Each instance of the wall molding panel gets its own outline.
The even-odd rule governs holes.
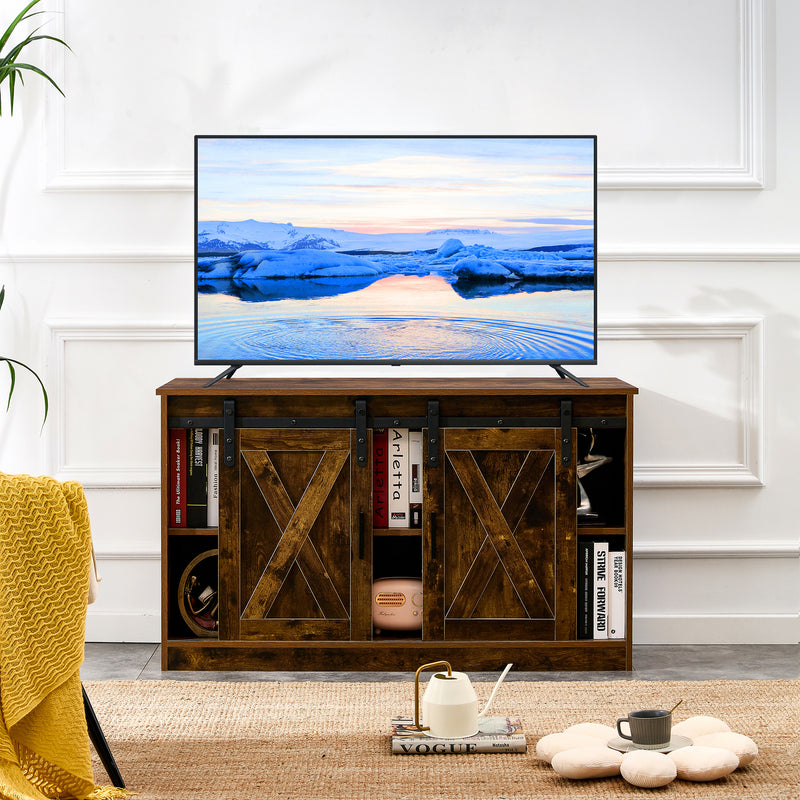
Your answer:
[[[741,404],[739,421],[739,435],[743,444],[743,460],[739,463],[634,466],[634,486],[643,488],[740,487],[756,487],[764,485],[763,475],[765,428],[764,409],[763,320],[759,318],[706,319],[681,317],[628,320],[600,320],[598,326],[598,340],[642,341],[671,339],[708,340],[734,340],[738,345],[742,367],[739,375]]]
[[[65,401],[69,379],[66,352],[69,344],[79,342],[100,342],[135,343],[144,346],[158,344],[193,341],[193,327],[184,323],[86,321],[80,320],[50,320],[45,323],[50,332],[50,336],[55,390],[53,399],[59,423],[50,427],[49,456],[52,474],[60,480],[78,480],[87,488],[160,488],[160,463],[118,466],[101,463],[86,465],[76,465],[70,461],[67,443],[70,422],[67,418],[67,406]]]
[[[700,190],[715,189],[728,190],[764,188],[765,155],[764,132],[765,98],[764,75],[765,30],[764,19],[764,0],[739,0],[737,12],[738,24],[738,73],[734,78],[739,116],[735,135],[738,142],[738,160],[730,165],[673,165],[599,166],[598,185],[601,190],[660,190],[681,189]],[[64,104],[49,93],[45,99],[45,151],[43,161],[45,168],[44,186],[46,191],[95,192],[193,192],[193,171],[156,169],[112,169],[80,170],[69,167],[67,151],[68,132]],[[64,82],[66,53],[52,47],[47,54],[47,70],[61,86]],[[58,36],[63,34],[63,19],[67,0],[58,0],[55,4],[58,15]]]

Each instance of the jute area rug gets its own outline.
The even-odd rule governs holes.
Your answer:
[[[393,716],[413,713],[413,683],[352,683],[290,682],[227,683],[168,681],[84,682],[127,786],[142,800],[244,800],[268,798],[299,800],[498,800],[585,798],[691,798],[739,800],[798,800],[800,796],[800,681],[614,682],[506,682],[494,703],[494,712],[522,716],[528,743],[528,754],[392,756],[389,743],[389,720]],[[675,721],[702,714],[720,717],[735,731],[751,736],[759,746],[759,756],[751,765],[712,783],[673,782],[663,789],[641,790],[618,778],[587,781],[564,780],[534,755],[538,738],[586,720],[613,725],[618,717],[638,708],[668,708],[682,698]],[[475,684],[480,701],[485,701],[492,684]],[[97,781],[108,782],[98,761],[94,762]]]

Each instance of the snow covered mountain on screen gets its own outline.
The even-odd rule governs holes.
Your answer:
[[[255,249],[296,251],[304,249],[367,253],[387,252],[406,253],[417,251],[436,251],[446,240],[456,237],[465,245],[482,244],[501,250],[521,250],[537,248],[559,251],[562,244],[565,251],[572,250],[579,244],[591,249],[591,253],[577,257],[593,258],[593,232],[591,228],[555,231],[551,229],[532,228],[529,232],[516,234],[503,234],[483,229],[446,229],[423,232],[371,234],[328,228],[302,227],[287,223],[262,222],[250,219],[242,221],[198,221],[198,251],[200,255],[228,254]]]

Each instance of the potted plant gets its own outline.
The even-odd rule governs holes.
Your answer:
[[[24,74],[33,73],[41,76],[51,84],[63,95],[63,92],[51,77],[39,67],[22,60],[25,50],[34,42],[41,40],[49,40],[69,48],[63,40],[53,36],[38,33],[40,26],[27,34],[16,44],[10,44],[11,38],[20,24],[44,12],[31,10],[41,0],[31,0],[13,20],[0,38],[0,115],[2,115],[2,87],[7,81],[9,101],[9,114],[13,115],[16,84],[24,85]],[[9,370],[10,384],[6,408],[9,409],[16,383],[16,370],[20,367],[32,374],[37,381],[43,393],[44,405],[43,425],[46,420],[48,411],[48,395],[43,382],[35,370],[21,361],[7,356],[0,356],[0,361],[5,362]],[[5,298],[5,286],[0,289],[0,310]]]

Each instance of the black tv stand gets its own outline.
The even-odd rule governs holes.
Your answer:
[[[584,387],[589,386],[585,382],[578,378],[570,372],[560,365],[553,364],[549,365],[557,372],[561,379],[569,379]]]
[[[222,379],[230,379],[234,374],[242,365],[231,365],[221,373],[217,376],[208,382],[203,385],[203,388],[207,388],[212,386]]]

